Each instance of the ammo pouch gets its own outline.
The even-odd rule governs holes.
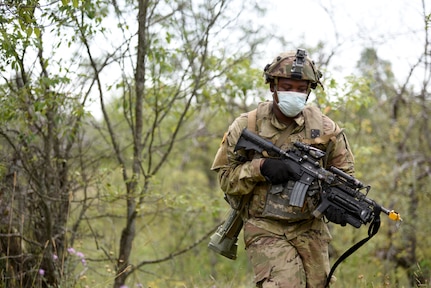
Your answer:
[[[289,203],[291,194],[296,181],[289,181],[286,183],[275,185],[271,185],[267,193],[266,202],[262,213],[262,217],[273,220],[291,222],[295,222],[313,218],[312,212],[315,210],[319,203],[320,199],[320,186],[318,181],[314,181],[308,188],[303,207],[290,206]]]

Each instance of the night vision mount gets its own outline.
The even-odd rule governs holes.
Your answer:
[[[299,48],[297,51],[294,62],[293,62],[291,70],[291,74],[293,79],[302,79],[302,73],[306,59],[307,53],[304,49]]]

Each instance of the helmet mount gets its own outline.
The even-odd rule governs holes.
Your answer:
[[[291,72],[291,77],[294,79],[302,79],[302,71],[304,66],[305,60],[305,58],[307,55],[306,51],[303,49],[298,49],[296,54],[295,59],[292,65]]]

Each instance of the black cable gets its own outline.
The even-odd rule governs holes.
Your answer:
[[[326,280],[325,288],[329,287],[330,280],[338,265],[357,250],[368,241],[375,235],[378,233],[380,226],[381,221],[380,220],[380,214],[381,210],[379,209],[375,209],[375,216],[373,220],[370,224],[368,231],[368,236],[357,243],[355,244],[341,255],[337,260],[332,267],[330,272]]]

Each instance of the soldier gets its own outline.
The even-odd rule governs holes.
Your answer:
[[[271,287],[323,287],[330,270],[328,247],[331,236],[324,220],[315,218],[312,213],[319,202],[319,185],[318,181],[309,186],[303,207],[289,206],[289,196],[295,182],[291,178],[284,162],[267,154],[240,150],[235,152],[234,148],[243,129],[247,128],[284,150],[289,149],[297,140],[327,152],[321,163],[324,168],[334,166],[351,175],[354,175],[354,159],[345,135],[340,127],[317,108],[306,104],[311,90],[322,85],[320,81],[322,74],[316,68],[314,63],[303,49],[282,53],[264,68],[265,80],[272,94],[273,100],[259,103],[257,109],[241,115],[228,127],[211,169],[217,172],[220,185],[233,209],[238,207],[239,203],[243,203],[242,216],[244,223],[244,237],[246,252],[254,270],[256,287],[266,288]]]

